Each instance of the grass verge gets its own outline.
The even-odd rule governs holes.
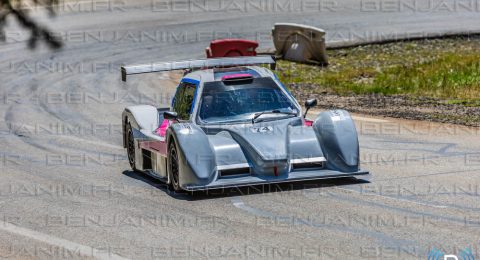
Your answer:
[[[475,107],[480,107],[480,36],[466,38],[462,37],[456,38],[415,41],[363,46],[353,48],[333,50],[328,51],[330,65],[323,68],[284,61],[280,61],[278,65],[279,77],[295,94],[307,95],[312,94],[331,93],[341,95],[367,95],[371,94],[392,95],[400,95],[415,99],[426,97],[435,99],[444,104],[448,104]]]

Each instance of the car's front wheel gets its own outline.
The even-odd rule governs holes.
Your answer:
[[[176,145],[174,141],[172,141],[169,146],[168,159],[168,169],[170,181],[170,184],[173,189],[173,190],[177,192],[182,190],[179,183],[179,166],[178,153]]]

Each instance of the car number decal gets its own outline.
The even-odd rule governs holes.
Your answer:
[[[269,126],[264,126],[266,127],[255,127],[251,128],[251,131],[254,133],[262,133],[273,132],[273,127]]]

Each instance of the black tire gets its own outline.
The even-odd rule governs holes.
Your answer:
[[[168,170],[170,181],[170,185],[172,189],[176,192],[178,192],[182,191],[182,190],[179,183],[179,168],[178,151],[176,145],[174,141],[172,141],[169,146],[168,155]]]
[[[127,138],[126,142],[127,146],[127,154],[130,165],[133,171],[137,171],[136,167],[135,154],[135,142],[134,140],[132,128],[130,124],[128,124],[127,129]]]

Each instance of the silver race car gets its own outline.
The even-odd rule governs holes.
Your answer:
[[[161,108],[145,105],[127,107],[122,114],[123,140],[132,169],[146,173],[167,183],[176,191],[183,190],[191,191],[274,183],[349,177],[369,174],[359,168],[359,145],[355,126],[348,112],[339,109],[320,113],[314,121],[307,120],[301,106],[282,84],[273,72],[261,64],[275,68],[275,60],[269,56],[252,57],[220,58],[122,67],[122,80],[126,81],[126,75],[176,70],[186,70],[185,74],[178,86],[170,108]],[[305,104],[307,110],[316,105],[316,100],[308,100]]]

